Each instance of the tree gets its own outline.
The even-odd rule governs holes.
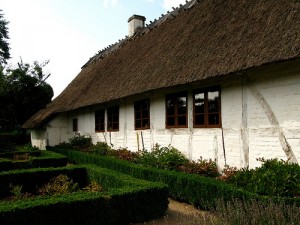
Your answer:
[[[0,11],[0,66],[4,64],[6,64],[6,60],[10,58],[9,47],[9,45],[7,41],[9,39],[8,32],[8,27],[7,29],[8,22],[4,19],[3,14],[1,8]]]
[[[22,58],[17,67],[13,68],[8,68],[5,70],[0,71],[0,127],[6,130],[10,130],[20,126],[35,113],[46,106],[51,100],[53,96],[53,90],[51,86],[45,82],[50,75],[51,74],[45,74],[42,68],[50,62],[48,61],[41,63],[36,61],[31,65],[27,63],[23,63]]]

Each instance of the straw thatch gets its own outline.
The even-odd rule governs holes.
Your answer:
[[[81,72],[77,76],[59,96],[43,110],[37,113],[22,126],[26,128],[34,128],[42,125],[53,116],[58,113],[92,105],[99,104],[153,90],[204,80],[210,78],[222,77],[231,73],[273,62],[297,58],[300,54],[300,1],[292,0],[209,0],[193,0],[169,13],[137,32],[133,37],[124,39],[109,48],[99,52],[84,65]]]

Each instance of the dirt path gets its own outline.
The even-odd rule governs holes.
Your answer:
[[[134,225],[189,225],[208,224],[209,220],[212,218],[209,214],[209,213],[204,211],[198,210],[194,207],[188,204],[175,201],[171,199],[169,199],[169,207],[164,216],[160,218],[142,223],[134,223]]]

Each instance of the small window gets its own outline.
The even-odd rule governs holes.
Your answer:
[[[107,109],[107,130],[110,131],[118,131],[119,129],[119,106],[115,106],[117,107],[112,107]]]
[[[98,132],[104,132],[105,130],[105,110],[99,110],[95,112],[95,131]]]
[[[149,99],[145,99],[134,103],[135,122],[135,128],[136,130],[143,129],[149,129],[150,127],[150,103]]]
[[[187,126],[187,92],[179,92],[181,93],[171,94],[166,96],[166,127],[169,128],[186,128]]]
[[[73,132],[78,132],[78,120],[79,119],[75,118],[73,120]]]
[[[195,91],[193,95],[194,99],[194,127],[203,127],[207,128],[216,127],[221,127],[221,114],[220,89],[218,88],[209,88],[211,89],[206,89]]]

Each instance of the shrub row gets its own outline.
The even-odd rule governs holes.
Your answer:
[[[168,189],[171,197],[175,199],[182,200],[203,209],[208,209],[216,206],[217,200],[221,198],[225,201],[230,201],[233,199],[239,199],[243,200],[256,199],[263,201],[267,201],[267,198],[241,189],[212,178],[199,176],[194,174],[188,174],[180,172],[170,171],[147,167],[143,167],[129,162],[116,159],[111,157],[88,154],[77,151],[64,149],[58,150],[58,152],[67,156],[69,161],[80,164],[92,163],[103,167],[119,171],[140,179],[145,179],[145,180],[162,182],[168,185]],[[288,204],[295,204],[300,206],[300,198],[278,198],[274,197],[273,200],[276,202],[283,201]]]
[[[42,224],[47,225],[53,224],[60,225],[71,224],[75,225],[79,224],[92,225],[129,224],[132,222],[139,222],[161,216],[166,209],[168,204],[167,195],[167,188],[165,184],[144,181],[113,171],[106,169],[100,168],[94,165],[86,165],[85,170],[87,173],[86,180],[96,180],[101,183],[107,191],[103,192],[78,192],[59,195],[38,197],[31,199],[20,200],[12,202],[4,202],[0,203],[0,224],[13,225],[21,224],[24,225],[38,225]],[[24,179],[30,177],[23,170],[23,175],[18,178]],[[39,169],[35,171],[45,170],[50,172],[50,169]],[[82,169],[82,167],[76,167],[72,166],[71,168]],[[14,171],[15,174],[21,174],[21,172]],[[60,169],[52,169],[57,172]]]
[[[40,151],[36,153],[34,153],[30,152],[30,155],[35,154],[34,155],[36,156],[29,156],[29,160],[23,160],[25,161],[20,160],[4,159],[0,159],[0,171],[5,171],[9,170],[22,169],[32,168],[45,167],[62,167],[66,165],[67,164],[67,160],[66,156],[54,152],[48,151]],[[15,153],[9,153],[3,155],[5,156],[11,156],[17,152],[13,152]],[[24,153],[23,151],[22,154]]]

